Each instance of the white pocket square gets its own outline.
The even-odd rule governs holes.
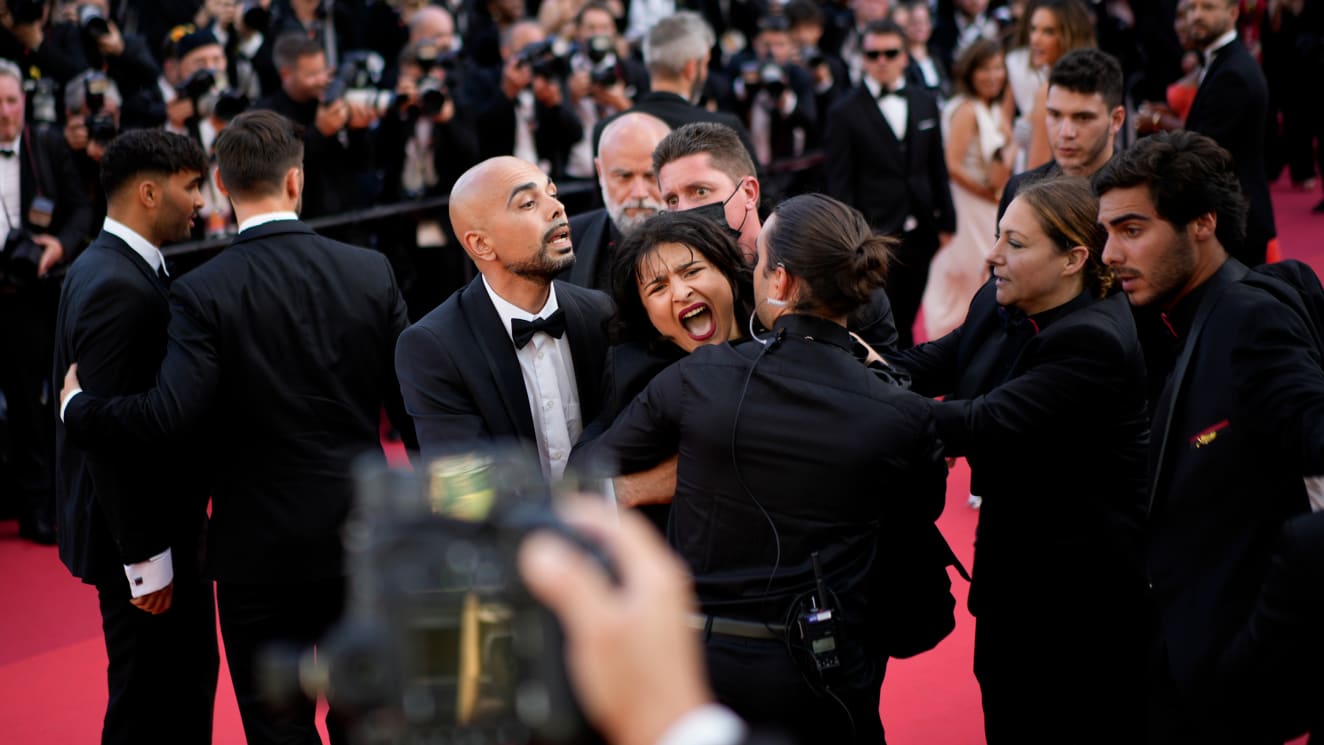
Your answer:
[[[934,119],[926,119],[918,122],[916,128],[920,131],[926,131],[935,128],[938,122]]]

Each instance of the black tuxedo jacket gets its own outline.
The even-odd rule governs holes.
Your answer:
[[[160,443],[191,433],[208,432],[216,436],[210,457],[216,465],[208,546],[209,572],[218,580],[247,583],[290,582],[341,576],[341,529],[352,499],[351,460],[380,447],[379,430],[383,403],[409,444],[413,434],[399,402],[392,358],[396,338],[407,325],[405,307],[387,260],[379,253],[322,238],[299,221],[276,221],[243,231],[224,252],[172,284],[168,347],[154,390],[135,396],[105,399],[95,387],[71,399],[64,415],[69,433],[93,447],[114,451],[117,444]]]
[[[135,452],[110,455],[85,451],[74,444],[56,418],[56,480],[60,557],[73,574],[90,583],[124,581],[123,565],[144,561],[170,547],[175,554],[197,554],[204,526],[206,494],[200,478],[185,478],[188,460],[182,447],[143,448]],[[167,287],[146,262],[118,237],[103,232],[73,265],[65,276],[57,318],[53,380],[58,388],[70,363],[78,362],[80,380],[86,388],[110,394],[135,394],[152,388],[166,345],[169,310]]]
[[[906,216],[913,215],[921,228],[933,233],[956,231],[956,217],[949,186],[937,103],[931,94],[912,85],[904,87],[908,105],[907,132],[903,142],[897,139],[867,87],[861,84],[834,105],[827,118],[824,143],[827,158],[825,180],[828,194],[859,209],[874,228],[887,235],[901,235]]]
[[[1266,174],[1264,149],[1268,102],[1268,86],[1260,66],[1240,40],[1234,40],[1214,55],[1185,122],[1185,129],[1209,136],[1232,155],[1242,190],[1250,204],[1245,245],[1240,247],[1229,247],[1229,252],[1249,266],[1255,266],[1265,261],[1265,243],[1277,235]]]
[[[456,452],[491,442],[530,444],[536,442],[536,434],[516,350],[479,276],[402,334],[395,351],[396,367],[407,411],[413,418],[424,458]],[[605,323],[613,311],[607,295],[556,280],[554,284],[559,308],[564,311],[583,421],[586,425],[595,418],[602,399],[600,391],[606,347]]]
[[[1147,565],[1172,678],[1184,695],[1202,697],[1218,656],[1249,615],[1267,571],[1274,539],[1285,520],[1308,509],[1303,477],[1324,474],[1324,372],[1312,335],[1294,310],[1264,290],[1235,280],[1240,266],[1231,258],[1213,277],[1166,314],[1182,345],[1193,345],[1187,366],[1172,370],[1155,404],[1150,453],[1152,476],[1147,542]],[[1193,332],[1193,320],[1201,303],[1211,304],[1204,324]]]
[[[21,202],[20,217],[24,228],[33,233],[45,233],[53,235],[59,239],[64,250],[64,261],[71,262],[81,251],[91,233],[92,210],[71,153],[60,130],[48,127],[26,127],[23,133],[23,142],[16,157],[20,158],[21,188]],[[55,205],[50,226],[44,227],[32,224],[29,219],[32,201],[39,194],[52,200]]]
[[[605,208],[599,208],[570,218],[572,241],[576,255],[576,261],[562,279],[578,286],[600,290],[611,296],[612,290],[609,284],[599,281],[600,276],[610,278],[610,268],[614,254],[614,244],[622,238]]]

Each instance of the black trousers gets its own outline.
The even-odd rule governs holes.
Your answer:
[[[844,682],[833,684],[831,696],[809,682],[814,675],[798,667],[781,641],[747,639],[713,634],[706,639],[705,647],[708,669],[715,696],[756,729],[783,732],[799,743],[830,743],[844,745],[885,745],[883,727],[879,715],[879,700],[885,664],[868,663],[857,649],[842,649]]]
[[[922,227],[902,234],[900,243],[889,264],[886,292],[893,311],[898,336],[897,345],[898,351],[914,346],[913,327],[917,318],[928,277],[931,261],[938,248],[938,236],[932,229]]]
[[[217,581],[217,604],[227,660],[248,745],[319,745],[321,741],[315,726],[316,701],[300,694],[291,702],[276,703],[264,699],[261,692],[264,683],[258,677],[271,653],[278,648],[305,650],[321,641],[340,618],[345,604],[345,582],[343,578],[289,583],[251,584]],[[326,724],[332,745],[347,743],[343,728],[333,709],[328,713]]]
[[[200,577],[196,567],[177,567],[172,604],[166,612],[155,616],[130,605],[130,588],[123,574],[97,584],[108,660],[107,677],[109,695],[101,742],[105,745],[173,745],[180,743],[208,744],[212,741],[213,711],[219,664],[214,601],[211,582]]]
[[[8,432],[7,452],[9,485],[0,484],[0,491],[25,520],[38,515],[49,521],[53,517],[54,407],[50,377],[52,373],[55,308],[58,302],[58,284],[42,280],[19,287],[0,287],[0,388],[6,400]]]

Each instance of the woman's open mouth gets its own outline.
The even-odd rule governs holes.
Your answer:
[[[678,320],[690,338],[696,341],[705,341],[713,336],[717,329],[715,318],[709,306],[705,303],[696,303],[682,310],[678,315]]]

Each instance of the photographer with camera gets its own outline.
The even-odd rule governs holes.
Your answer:
[[[481,158],[510,155],[535,164],[555,180],[564,176],[570,150],[584,136],[584,129],[563,88],[569,72],[569,60],[555,40],[549,40],[537,22],[525,20],[514,24],[502,33],[501,53],[503,61],[499,86],[501,91],[477,117]]]
[[[65,118],[64,135],[80,178],[80,183],[91,207],[90,231],[86,238],[88,242],[95,238],[96,227],[106,215],[107,203],[100,179],[100,162],[106,148],[119,132],[121,97],[115,82],[96,70],[87,70],[71,79],[65,88]]]
[[[0,59],[22,61],[23,68],[40,72],[40,79],[49,79],[57,83],[64,82],[81,70],[85,66],[80,59],[72,59],[62,53],[60,46],[52,41],[46,34],[50,13],[50,0],[4,0],[0,5]],[[32,88],[24,88],[31,93]]]
[[[53,543],[52,500],[54,430],[52,411],[45,398],[52,361],[53,326],[58,289],[55,281],[44,279],[57,262],[73,261],[90,229],[91,213],[68,147],[60,129],[26,126],[22,71],[9,60],[0,60],[0,232],[4,242],[0,255],[0,388],[5,395],[10,436],[8,457],[12,482],[3,485],[3,492],[17,497],[20,514],[20,536],[38,543]]]
[[[631,107],[636,96],[649,91],[649,79],[647,71],[640,62],[630,57],[616,29],[615,18],[609,6],[599,0],[593,0],[584,5],[576,16],[574,28],[576,45],[570,59],[571,73],[565,87],[586,134],[572,148],[566,170],[572,178],[587,179],[595,177],[592,133],[597,123]]]
[[[280,71],[280,89],[274,94],[256,102],[253,108],[274,110],[304,128],[304,170],[306,181],[304,189],[302,216],[308,218],[340,213],[359,206],[354,199],[356,173],[372,167],[372,145],[370,127],[378,116],[377,104],[384,95],[389,103],[391,93],[373,90],[368,97],[355,96],[343,77],[333,87],[326,55],[321,44],[301,31],[283,35],[275,42],[274,59]],[[353,65],[345,69],[354,73]]]
[[[471,108],[457,97],[456,58],[450,54],[438,58],[439,50],[431,41],[407,44],[399,59],[394,108],[382,117],[375,133],[377,161],[384,173],[381,201],[388,204],[408,199],[447,195],[459,175],[478,162],[478,139]],[[464,282],[464,257],[461,251],[440,250],[453,240],[447,223],[421,213],[417,221],[405,219],[382,223],[379,244],[392,260],[412,318],[422,317]]]
[[[50,27],[49,36],[62,55],[79,64],[80,68],[100,71],[116,83],[119,92],[129,105],[129,119],[138,126],[151,126],[156,123],[144,121],[157,98],[155,87],[161,70],[145,40],[140,35],[122,32],[118,25],[113,21],[107,0],[68,0],[59,4],[59,20]]]
[[[233,85],[233,89],[250,100],[261,98],[264,92],[255,65],[255,60],[266,39],[265,33],[269,25],[271,0],[205,0],[199,8],[195,23],[198,28],[210,31],[223,48],[227,62],[227,76]]]
[[[774,160],[799,156],[818,139],[818,115],[813,76],[809,71],[793,62],[796,51],[792,43],[787,19],[783,16],[768,16],[761,21],[752,45],[733,58],[729,70],[732,80],[733,109],[738,113],[749,130],[759,164],[765,168]],[[781,184],[778,193],[784,190],[786,184]]]

